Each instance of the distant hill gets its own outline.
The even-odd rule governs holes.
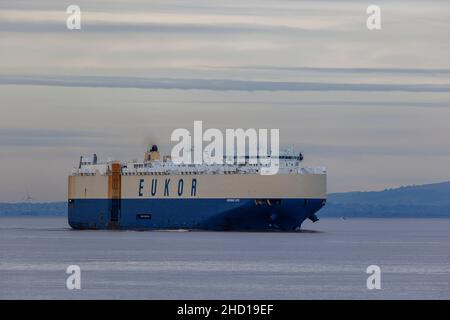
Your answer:
[[[450,217],[450,181],[448,182],[436,183],[432,184],[408,186],[380,191],[366,192],[350,192],[329,194],[326,205],[319,213],[319,217],[421,217],[425,218],[438,217]],[[47,202],[45,203],[0,203],[0,216],[67,216],[67,202]]]
[[[450,217],[450,181],[446,182],[421,185],[405,186],[397,188],[371,192],[350,192],[329,194],[325,208],[319,212],[320,216],[339,217]]]

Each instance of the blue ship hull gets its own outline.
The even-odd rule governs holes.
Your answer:
[[[70,199],[68,206],[68,220],[71,227],[75,229],[126,229],[149,230],[175,229],[210,230],[261,231],[275,230],[290,231],[298,229],[306,218],[317,221],[315,214],[325,203],[325,199],[274,199],[270,200],[238,199],[120,199],[116,200],[106,199]]]

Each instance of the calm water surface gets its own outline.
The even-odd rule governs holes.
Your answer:
[[[303,227],[306,231],[298,233],[174,232],[96,231],[74,231],[68,227],[65,218],[0,217],[0,299],[84,299],[101,298],[124,299],[262,299],[431,299],[450,299],[450,219],[323,219],[316,223],[306,222]],[[66,290],[66,267],[75,264],[81,267],[81,290]],[[373,264],[380,266],[382,290],[368,290],[366,286],[366,267]]]

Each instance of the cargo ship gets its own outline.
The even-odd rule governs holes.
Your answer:
[[[192,230],[281,231],[295,231],[300,229],[304,220],[309,219],[314,222],[318,220],[316,213],[326,203],[326,169],[322,167],[307,168],[302,166],[303,154],[282,153],[278,154],[278,173],[274,175],[261,175],[261,164],[254,164],[249,162],[229,164],[191,164],[187,165],[175,164],[168,155],[161,160],[157,145],[153,145],[146,150],[143,161],[120,162],[116,161],[98,162],[96,154],[90,157],[81,157],[78,165],[68,178],[68,223],[74,229],[114,229],[159,230],[182,229]]]

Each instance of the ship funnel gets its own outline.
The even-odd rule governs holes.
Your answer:
[[[150,146],[148,148],[146,153],[145,151],[144,161],[147,162],[153,161],[160,160],[160,156],[157,145],[152,145],[151,149]]]

